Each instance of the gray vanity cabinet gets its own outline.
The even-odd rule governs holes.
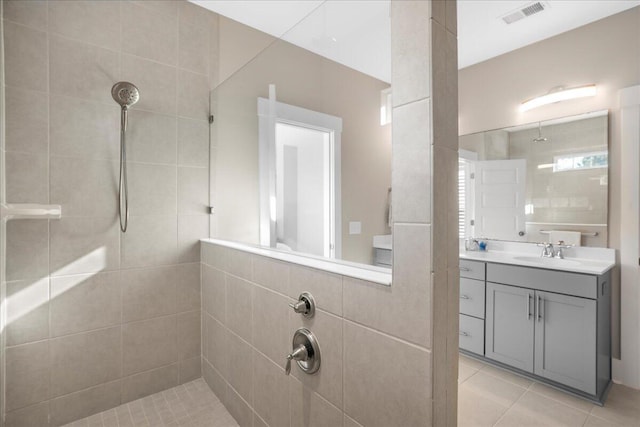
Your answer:
[[[510,367],[522,374],[567,390],[596,402],[602,402],[611,379],[610,326],[610,271],[598,275],[461,259],[460,264],[459,347],[462,351],[503,367]]]
[[[533,373],[534,369],[534,336],[533,301],[534,291],[529,289],[492,283],[487,283],[486,310],[486,341],[485,356],[489,358],[525,371]]]
[[[609,317],[610,289],[608,272],[600,276],[510,265],[487,263],[486,277],[485,357],[583,393],[601,399],[610,381],[610,356]]]
[[[537,311],[535,331],[535,362],[534,373],[538,375],[585,392],[591,394],[596,394],[596,332],[597,314],[596,301],[588,299],[546,292],[536,291],[536,301]]]
[[[591,394],[595,394],[596,334],[596,301],[588,299],[487,282],[486,348],[485,353],[486,357],[514,367]]]

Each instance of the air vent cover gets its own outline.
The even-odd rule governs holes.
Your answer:
[[[520,20],[538,13],[543,11],[548,8],[548,4],[544,2],[534,2],[509,13],[501,17],[503,21],[507,24],[511,24]]]

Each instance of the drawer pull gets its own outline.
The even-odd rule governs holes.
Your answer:
[[[460,299],[469,300],[470,300],[470,297],[466,295],[462,294],[464,295],[460,295]]]
[[[461,336],[469,337],[471,335],[467,333],[468,332],[460,331],[459,334]]]
[[[463,267],[461,266],[460,265],[459,270],[465,272],[470,272],[471,270],[471,269],[467,267]]]

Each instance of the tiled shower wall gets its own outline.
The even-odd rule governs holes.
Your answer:
[[[6,202],[11,203],[49,203],[62,205],[62,220],[10,220],[7,228],[6,421],[6,425],[60,425],[200,376],[200,272],[198,239],[208,236],[208,95],[217,71],[217,15],[189,3],[168,1],[4,1],[4,18],[6,114]],[[111,86],[122,79],[138,85],[142,97],[130,113],[128,139],[130,220],[127,234],[120,233],[117,216],[117,192],[120,107],[111,99]]]
[[[385,286],[279,261],[209,243],[202,243],[203,345],[203,377],[241,426],[301,427],[306,426],[431,426],[430,354],[426,347],[427,317],[430,311],[425,292],[406,286]],[[321,368],[315,375],[304,374],[294,362],[290,376],[284,375],[285,357],[292,349],[291,338],[298,327],[306,327],[316,335],[321,349]],[[294,302],[302,291],[310,291],[318,305],[314,318],[307,319],[293,311],[287,304]],[[417,261],[410,253],[402,252],[401,256]]]

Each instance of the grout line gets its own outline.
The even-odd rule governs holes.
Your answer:
[[[528,392],[525,388],[525,391],[521,394],[517,400],[513,402],[510,406],[507,407],[507,409],[493,425],[494,426],[496,426],[507,414],[514,406],[518,404],[526,394]]]
[[[46,68],[46,95],[47,117],[47,148],[48,200],[51,204],[51,188],[52,184],[51,163],[51,85],[51,72],[50,68],[51,58],[51,39],[49,31],[50,6],[47,2],[46,7]],[[47,243],[48,257],[47,264],[48,294],[47,305],[48,331],[47,350],[48,354],[47,367],[48,380],[47,384],[49,391],[47,396],[49,403],[52,399],[49,392],[52,390],[52,358],[53,358],[51,346],[52,324],[51,302],[52,292],[52,285],[51,274],[52,268],[51,255],[51,220],[47,220]],[[51,407],[48,403],[47,419],[50,424],[51,421]]]

